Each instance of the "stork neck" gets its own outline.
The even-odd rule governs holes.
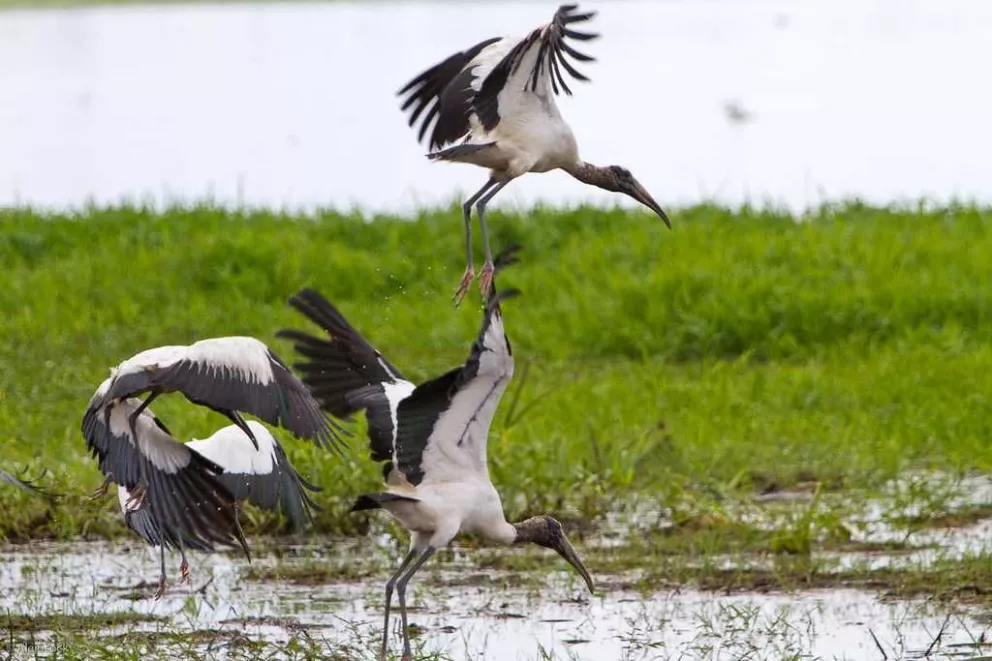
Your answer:
[[[592,185],[613,192],[619,191],[619,186],[616,177],[610,168],[597,166],[581,160],[577,165],[565,169],[569,174],[578,180],[586,184]]]
[[[515,543],[518,537],[518,532],[515,526],[503,520],[493,525],[486,531],[487,535],[491,540],[500,544],[507,545]]]

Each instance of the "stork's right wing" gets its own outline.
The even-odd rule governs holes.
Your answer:
[[[132,492],[144,488],[142,503],[147,506],[149,515],[157,528],[180,537],[198,540],[208,547],[213,543],[242,547],[247,555],[247,545],[236,516],[235,499],[227,488],[217,480],[222,468],[168,435],[155,421],[155,417],[146,408],[135,422],[135,432],[131,428],[129,418],[141,403],[137,398],[113,400],[103,405],[89,407],[84,416],[82,427],[83,434],[104,475]]]
[[[515,290],[505,290],[491,295],[486,308],[480,333],[465,364],[417,387],[398,407],[398,427],[394,464],[409,483],[415,486],[425,479],[440,480],[462,476],[466,473],[487,474],[487,442],[489,430],[496,408],[513,374],[514,363],[510,343],[505,334],[500,306],[501,301],[519,293]]]
[[[492,38],[481,42],[469,49],[455,54],[420,74],[399,90],[398,95],[407,95],[401,108],[404,112],[411,108],[409,126],[413,128],[426,109],[418,134],[418,141],[422,141],[435,119],[437,120],[430,137],[429,148],[436,149],[465,135],[469,130],[469,119],[473,98],[479,87],[478,81],[473,85],[473,67],[469,66],[484,50],[502,40],[498,38]]]

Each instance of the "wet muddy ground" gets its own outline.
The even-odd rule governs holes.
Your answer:
[[[644,519],[608,522],[578,546],[597,582],[595,596],[550,553],[512,549],[475,548],[470,539],[440,553],[411,582],[411,621],[418,658],[451,659],[992,659],[985,580],[990,562],[983,548],[990,532],[988,480],[958,483],[959,498],[941,500],[940,509],[952,512],[937,526],[934,511],[922,518],[918,501],[896,510],[888,502],[870,502],[843,521],[852,538],[841,548],[816,550],[804,559],[775,553],[754,553],[643,555],[662,541],[635,544],[651,527]],[[0,546],[0,658],[169,658],[198,652],[204,658],[377,658],[385,581],[405,549],[389,534],[360,539],[306,538],[257,541],[250,562],[236,553],[190,554],[193,572],[191,585],[178,583],[178,556],[167,555],[169,590],[159,602],[153,599],[158,573],[158,552],[129,537],[118,542],[38,543]],[[733,516],[733,525],[782,526],[781,518],[812,511],[810,493],[771,498]],[[390,640],[392,653],[400,649],[395,625]],[[954,574],[956,562],[972,564]],[[926,574],[939,562],[943,573]],[[931,521],[907,527],[906,520]]]

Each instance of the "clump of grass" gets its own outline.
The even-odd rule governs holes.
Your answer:
[[[8,632],[14,633],[48,631],[73,632],[99,630],[121,625],[161,621],[164,617],[131,611],[120,612],[97,612],[85,614],[48,614],[27,616],[10,613],[0,614],[0,626]]]
[[[992,211],[973,208],[909,211],[852,205],[816,213],[802,222],[783,214],[702,206],[684,210],[674,233],[643,213],[584,209],[504,214],[494,224],[493,246],[523,244],[522,262],[500,275],[500,287],[520,287],[524,294],[504,307],[520,372],[493,424],[489,468],[511,519],[546,511],[572,521],[590,520],[648,497],[661,509],[680,502],[783,489],[811,480],[832,488],[872,487],[910,467],[989,470],[987,393],[992,389],[992,285]],[[309,327],[285,302],[304,285],[320,290],[413,381],[423,380],[463,361],[479,323],[478,300],[455,310],[448,298],[464,267],[458,210],[441,210],[406,219],[320,213],[307,217],[265,212],[233,212],[203,206],[162,212],[124,206],[53,215],[15,208],[0,211],[0,259],[6,274],[0,293],[0,420],[5,468],[52,469],[48,486],[66,496],[53,505],[15,489],[0,489],[0,536],[14,539],[104,537],[125,533],[115,498],[93,503],[85,498],[102,481],[79,430],[82,409],[110,366],[143,349],[222,335],[250,334],[267,342],[290,363],[297,360],[289,344],[273,337],[280,327]],[[323,489],[316,531],[365,535],[376,519],[347,512],[356,494],[380,487],[381,474],[366,458],[361,420],[350,453],[337,458],[277,431],[295,465]],[[156,412],[180,438],[203,437],[228,422],[175,396],[156,401]],[[278,519],[258,514],[245,522],[248,533],[279,531]]]

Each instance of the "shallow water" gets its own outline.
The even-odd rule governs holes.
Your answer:
[[[880,659],[879,643],[891,658],[919,658],[943,627],[944,633],[931,658],[965,658],[982,650],[972,644],[986,631],[985,625],[948,607],[919,601],[881,601],[877,596],[853,590],[825,590],[783,594],[732,594],[663,590],[639,594],[618,587],[616,579],[597,575],[600,594],[590,598],[568,573],[553,571],[545,580],[519,588],[519,576],[474,566],[471,552],[452,554],[426,567],[411,584],[411,622],[424,630],[421,639],[424,651],[442,651],[451,659],[537,659],[541,648],[562,659],[769,659],[794,658]],[[136,543],[37,544],[0,547],[0,610],[14,614],[80,613],[134,610],[167,617],[169,622],[140,625],[147,630],[239,632],[248,638],[282,642],[301,630],[326,642],[328,650],[356,644],[372,657],[381,627],[382,588],[390,564],[383,553],[336,540],[318,540],[314,545],[293,548],[280,559],[263,554],[253,559],[254,568],[356,562],[367,568],[370,557],[377,556],[377,568],[361,581],[346,579],[311,585],[248,578],[246,562],[234,554],[192,555],[195,588],[211,580],[202,594],[191,595],[188,587],[175,584],[159,603],[149,598],[152,587],[133,587],[141,580],[155,581],[158,555]],[[176,558],[168,558],[170,572],[175,571]],[[222,658],[220,645],[211,658]]]
[[[363,2],[122,7],[0,13],[0,204],[79,205],[85,202],[213,200],[221,203],[296,207],[333,206],[405,212],[419,205],[446,204],[481,185],[486,174],[474,167],[428,163],[398,107],[395,91],[414,75],[451,53],[496,34],[520,34],[548,20],[553,5],[547,3]],[[984,63],[992,61],[992,4],[981,0],[843,0],[796,3],[788,0],[674,1],[583,2],[600,11],[594,25],[604,36],[588,48],[598,61],[582,68],[594,82],[574,85],[575,96],[559,100],[586,160],[627,165],[665,207],[713,199],[727,203],[772,201],[795,209],[853,195],[881,203],[924,197],[991,199],[986,156],[992,149],[992,92]],[[618,202],[618,196],[590,191],[564,174],[526,177],[504,190],[496,204]]]

